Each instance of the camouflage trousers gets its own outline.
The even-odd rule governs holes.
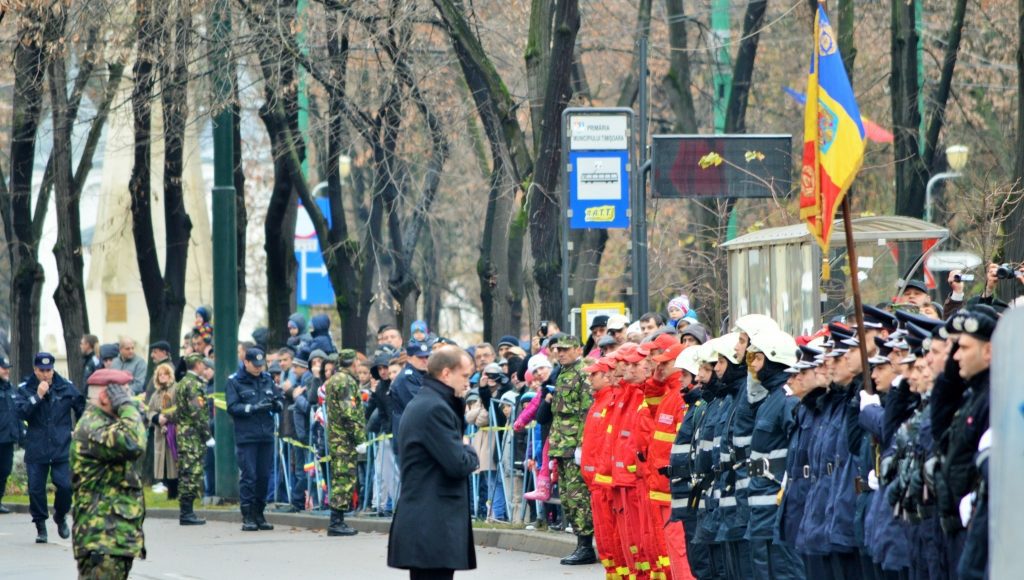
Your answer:
[[[93,553],[90,555],[76,560],[80,580],[120,580],[127,579],[133,564],[133,557],[119,557]]]
[[[347,446],[332,446],[330,453],[330,495],[329,500],[330,508],[334,510],[346,511],[350,509],[352,496],[358,482],[357,460],[358,454],[355,449]]]
[[[591,536],[594,532],[590,493],[583,479],[579,466],[571,458],[557,458],[559,495],[563,512],[563,523],[572,525],[574,534],[578,536]]]
[[[179,479],[178,488],[180,497],[196,499],[203,497],[203,470],[206,448],[204,441],[199,441],[191,437],[178,437],[178,467]]]

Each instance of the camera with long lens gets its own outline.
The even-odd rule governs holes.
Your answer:
[[[1014,268],[1008,263],[1005,263],[998,266],[995,273],[996,278],[1001,280],[1012,279],[1016,277],[1021,271]]]

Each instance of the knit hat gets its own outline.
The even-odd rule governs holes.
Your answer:
[[[688,313],[690,309],[690,305],[688,297],[685,295],[679,295],[669,301],[667,308],[669,311],[673,308],[677,308],[682,312],[684,316]]]

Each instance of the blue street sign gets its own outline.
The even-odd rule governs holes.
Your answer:
[[[296,294],[297,304],[305,306],[332,305],[335,301],[334,293],[313,224],[306,210],[300,202],[297,214],[294,249],[296,260],[298,264]],[[317,198],[317,204],[330,225],[330,204],[328,198]]]
[[[567,171],[569,191],[570,229],[608,229],[629,227],[630,182],[628,169],[629,159],[629,150],[600,150],[596,151],[569,151]]]

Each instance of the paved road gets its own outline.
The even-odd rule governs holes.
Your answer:
[[[173,520],[149,519],[145,526],[149,553],[146,561],[137,560],[130,577],[155,580],[288,578],[389,579],[409,578],[406,572],[386,568],[386,535],[363,533],[351,538],[327,538],[323,532],[280,526],[272,532],[242,533],[236,524],[210,522],[206,526],[182,528]],[[53,524],[49,524],[50,544],[34,545],[34,529],[26,514],[0,515],[0,577],[24,580],[71,580],[77,577],[69,540],[60,540]],[[478,571],[455,574],[456,578],[493,580],[533,578],[602,578],[603,570],[597,565],[573,568],[559,565],[557,558],[491,548],[477,547]]]

